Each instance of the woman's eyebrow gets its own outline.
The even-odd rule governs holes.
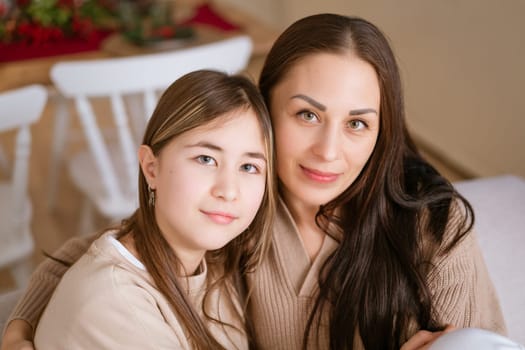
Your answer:
[[[349,115],[353,116],[356,115],[360,115],[369,113],[373,113],[377,115],[378,115],[377,111],[375,109],[371,108],[363,108],[361,109],[355,109],[350,111],[349,114]]]
[[[312,105],[316,108],[322,111],[326,111],[326,106],[310,97],[303,94],[298,94],[293,96],[292,95],[291,99],[295,98],[299,98],[302,99]]]
[[[326,106],[312,98],[306,95],[302,94],[298,94],[293,96],[292,95],[291,99],[296,98],[302,99],[312,105],[316,108],[322,111],[326,111]],[[358,115],[360,115],[370,113],[378,114],[376,110],[372,108],[360,108],[362,109],[358,109],[350,110],[349,115],[353,116]]]

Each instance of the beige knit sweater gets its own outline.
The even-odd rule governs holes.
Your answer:
[[[251,312],[256,332],[256,340],[261,349],[301,349],[305,326],[318,289],[317,278],[321,265],[338,244],[335,240],[326,235],[319,254],[312,263],[309,259],[291,215],[282,202],[274,229],[273,244],[268,257],[251,277],[249,282],[253,289],[253,300],[251,306]],[[460,327],[479,327],[506,335],[506,330],[499,303],[474,234],[473,231],[459,243],[448,256],[433,259],[434,268],[428,273],[428,280],[437,314],[444,324],[450,324]],[[318,332],[309,342],[310,349],[329,349],[328,340],[327,315],[324,314]],[[353,350],[363,349],[361,340],[357,337]]]
[[[322,263],[331,252],[337,247],[337,243],[329,237],[325,238],[321,251],[314,261],[310,261],[290,214],[281,202],[274,231],[273,244],[268,257],[263,261],[262,265],[250,278],[248,282],[253,289],[253,296],[251,308],[257,343],[263,349],[300,349],[305,326],[317,288],[317,274]],[[435,267],[428,273],[428,281],[433,297],[432,301],[441,320],[459,327],[480,327],[504,334],[506,331],[499,303],[474,234],[471,233],[457,245],[449,255],[444,258],[435,258],[433,262]],[[26,319],[34,328],[60,277],[65,271],[64,267],[48,259],[38,267],[31,280],[26,294],[20,301],[10,318]],[[90,238],[73,238],[53,255],[69,261],[74,261],[86,250],[90,243]],[[328,334],[326,324],[326,315],[323,315],[323,323],[319,329],[317,338],[312,340],[312,348],[326,349],[328,342]],[[354,350],[363,349],[358,338]]]
[[[183,325],[167,300],[158,289],[142,263],[131,254],[109,231],[95,241],[86,253],[68,270],[59,283],[38,324],[35,335],[35,347],[40,350],[101,349],[183,349],[190,350],[194,348]],[[243,327],[242,314],[240,306],[226,288],[214,288],[204,300],[211,273],[203,260],[199,273],[181,280],[181,286],[185,289],[188,300],[201,315],[214,337],[227,349],[248,349],[248,342]],[[223,324],[213,321],[202,314],[203,307],[212,319],[222,320]]]

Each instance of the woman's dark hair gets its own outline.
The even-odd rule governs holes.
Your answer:
[[[245,231],[222,248],[207,253],[206,258],[207,263],[219,266],[222,274],[215,273],[212,288],[224,287],[230,294],[220,300],[226,302],[239,297],[238,292],[226,281],[238,280],[238,274],[249,272],[257,266],[265,254],[270,241],[274,213],[276,204],[273,163],[273,139],[270,120],[265,104],[255,85],[246,78],[238,75],[232,76],[214,71],[202,70],[187,74],[176,81],[163,93],[147,125],[142,144],[149,146],[156,157],[170,141],[182,134],[199,126],[215,123],[219,128],[221,122],[233,112],[241,110],[253,110],[258,120],[264,142],[267,160],[266,175],[266,186],[261,205],[253,221]],[[159,228],[154,212],[154,207],[148,204],[149,194],[147,181],[141,169],[139,175],[139,209],[121,225],[117,237],[131,234],[141,260],[152,277],[158,289],[165,296],[187,332],[191,342],[196,349],[224,349],[210,333],[202,319],[186,297],[185,286],[180,276],[181,264]],[[205,308],[207,303],[203,302],[203,314],[211,318]],[[243,316],[239,315],[240,319],[244,321]]]
[[[272,103],[272,92],[279,83],[286,79],[288,72],[305,57],[319,53],[353,54],[372,65],[377,73],[380,90],[380,130],[374,151],[357,179],[339,196],[320,208],[316,218],[318,226],[340,241],[339,246],[324,264],[319,277],[319,294],[314,304],[304,336],[303,347],[306,348],[313,331],[319,324],[323,310],[329,310],[330,349],[353,349],[356,329],[366,349],[398,349],[414,329],[414,324],[424,329],[435,330],[443,326],[434,313],[426,277],[430,266],[430,257],[436,254],[446,254],[471,229],[474,219],[472,209],[468,202],[455,191],[452,185],[421,157],[407,130],[406,124],[401,80],[396,60],[386,37],[377,27],[363,19],[332,14],[318,14],[301,19],[284,31],[274,44],[266,60],[260,77],[259,86],[269,110]],[[342,236],[326,230],[327,222],[335,223],[343,232]]]

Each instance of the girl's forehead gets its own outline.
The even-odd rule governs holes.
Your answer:
[[[262,136],[262,126],[253,108],[249,107],[240,107],[217,116],[210,120],[194,128],[189,130],[179,136],[201,135],[208,134],[222,134],[225,130],[239,127],[239,125],[246,129],[256,129]]]
[[[256,116],[256,115],[252,107],[240,107],[224,113],[215,117],[207,122],[204,123],[188,131],[202,132],[206,132],[215,131],[221,128],[237,121],[241,121],[252,116]]]
[[[214,118],[208,122],[200,126],[204,129],[214,129],[230,122],[236,119],[241,117],[252,109],[246,108],[241,108],[239,107],[219,115]]]

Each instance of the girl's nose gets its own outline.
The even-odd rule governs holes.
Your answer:
[[[237,181],[237,177],[235,174],[227,173],[223,170],[217,177],[214,185],[212,189],[212,195],[217,198],[227,201],[232,201],[236,200],[239,194],[239,189]]]

